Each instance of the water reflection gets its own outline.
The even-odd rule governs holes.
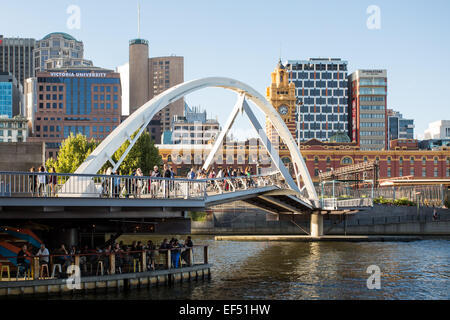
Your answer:
[[[169,288],[164,287],[96,296],[92,294],[76,296],[81,299],[240,299],[450,299],[450,251],[449,242],[444,240],[435,240],[404,243],[385,242],[371,243],[336,243],[324,242],[320,243],[272,242],[240,242],[214,241],[212,237],[195,237],[196,244],[208,244],[210,248],[210,260],[213,264],[211,281],[176,284]],[[369,275],[366,271],[369,265],[378,265],[382,273],[380,290],[367,290],[366,282]]]

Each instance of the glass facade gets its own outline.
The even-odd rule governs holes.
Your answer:
[[[8,118],[12,118],[13,114],[13,92],[12,83],[10,82],[0,82],[0,116],[7,116]]]

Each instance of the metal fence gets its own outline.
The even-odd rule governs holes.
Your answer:
[[[349,184],[341,183],[336,183],[334,186],[330,185],[326,185],[317,192],[323,193],[324,197],[333,197],[333,196],[339,200],[366,198],[378,198],[382,197],[386,199],[398,200],[399,199],[406,199],[424,206],[442,206],[448,194],[447,188],[441,185],[417,186],[403,186],[371,188],[372,187],[364,187],[356,189]]]

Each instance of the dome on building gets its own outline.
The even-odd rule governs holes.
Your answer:
[[[338,131],[338,132],[329,138],[329,141],[333,143],[350,143],[351,141],[348,135],[345,133],[341,131]]]
[[[74,37],[66,33],[60,32],[54,32],[45,36],[42,40],[45,40],[51,38],[53,36],[60,36],[67,40],[73,40],[77,41]]]

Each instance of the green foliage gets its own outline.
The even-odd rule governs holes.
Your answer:
[[[161,166],[163,162],[158,149],[154,144],[154,142],[152,141],[148,132],[143,132],[133,147],[120,165],[119,170],[122,175],[130,175],[135,169],[140,168],[145,176],[149,175],[149,173],[152,169],[154,165]],[[129,141],[127,141],[113,154],[113,159],[116,163],[123,154],[129,145]],[[132,139],[137,133],[137,132],[132,135]]]
[[[190,216],[192,221],[206,221],[206,220],[207,215],[206,212],[189,212],[189,216]]]
[[[79,134],[78,133],[75,137],[72,132],[69,137],[63,141],[59,150],[57,159],[55,160],[51,158],[47,160],[46,165],[47,170],[51,168],[55,168],[56,173],[73,173],[85,160],[93,150],[97,147],[98,143],[92,139],[88,141],[85,135]]]
[[[374,198],[373,201],[374,204],[383,204],[401,206],[415,206],[416,204],[416,203],[411,201],[407,198],[396,199],[395,201],[392,199],[388,199],[381,197],[377,198]]]

